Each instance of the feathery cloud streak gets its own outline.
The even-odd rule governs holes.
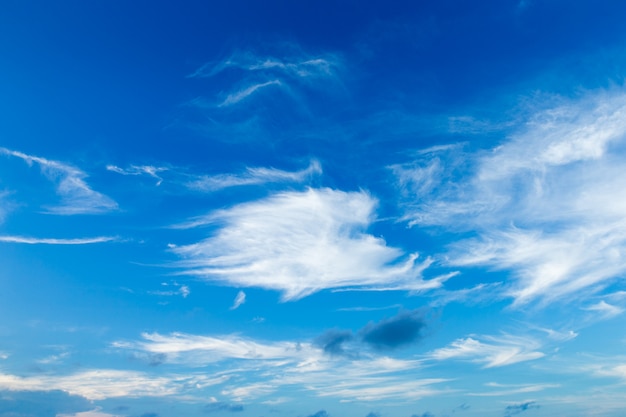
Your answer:
[[[414,360],[400,360],[382,356],[376,356],[365,352],[357,358],[334,358],[324,354],[323,348],[311,343],[290,341],[263,342],[233,335],[205,336],[177,333],[167,335],[143,333],[143,341],[133,342],[115,342],[112,347],[142,353],[166,355],[166,362],[206,368],[207,363],[226,362],[230,371],[222,374],[224,384],[228,384],[220,392],[234,401],[240,401],[258,398],[275,393],[280,387],[289,386],[301,387],[323,397],[334,397],[350,401],[357,400],[368,401],[384,399],[411,400],[443,392],[431,386],[445,381],[445,379],[416,379],[414,371],[422,362]]]
[[[214,63],[207,63],[193,73],[189,75],[190,79],[196,77],[201,78],[212,77],[229,68],[235,68],[246,71],[255,72],[273,72],[282,73],[293,78],[322,78],[334,77],[337,70],[341,65],[337,56],[331,54],[315,57],[301,53],[300,56],[294,56],[282,58],[270,57],[262,57],[250,52],[236,52],[229,58],[220,62]]]
[[[595,92],[552,108],[537,110],[524,128],[519,129],[498,147],[486,152],[466,153],[458,146],[427,150],[412,164],[392,166],[405,195],[412,195],[407,205],[406,218],[412,225],[441,227],[451,232],[474,230],[476,238],[462,240],[451,246],[448,256],[450,265],[463,266],[481,265],[512,272],[516,281],[505,290],[514,300],[514,305],[522,305],[534,300],[551,301],[601,288],[626,273],[626,200],[620,197],[626,194],[626,184],[622,179],[626,173],[626,153],[623,148],[626,137],[626,93],[623,89]]]
[[[430,358],[437,360],[444,360],[454,358],[467,359],[473,362],[483,363],[485,368],[499,367],[536,359],[542,358],[545,354],[536,350],[541,347],[538,342],[530,338],[508,335],[504,335],[499,337],[488,336],[484,337],[485,342],[482,342],[473,337],[469,337],[462,339],[458,339],[451,343],[449,347],[441,348],[430,353]]]
[[[98,400],[117,397],[134,396],[158,397],[177,394],[183,392],[189,387],[204,387],[221,383],[225,378],[217,377],[212,378],[206,375],[193,374],[160,376],[156,377],[141,372],[107,369],[91,369],[67,375],[45,375],[26,377],[0,373],[0,389],[35,391],[47,391],[53,389],[60,389],[74,395],[79,395],[91,400]]]
[[[66,239],[48,238],[34,238],[19,236],[0,236],[0,242],[12,243],[31,244],[63,245],[79,245],[109,242],[117,240],[117,238],[104,236],[105,237],[85,238]]]
[[[250,52],[236,52],[229,58],[219,62],[205,64],[188,77],[193,78],[208,78],[215,77],[224,71],[244,73],[240,77],[239,85],[235,90],[225,94],[225,97],[212,106],[216,108],[228,108],[237,104],[271,88],[279,88],[297,100],[294,87],[303,88],[315,86],[316,91],[320,91],[320,81],[333,82],[338,82],[339,78],[338,72],[342,66],[340,59],[336,56],[331,54],[312,56],[301,51],[291,54],[287,54],[280,58],[268,56],[260,56]]]
[[[213,175],[191,174],[179,168],[173,167],[161,167],[149,165],[131,165],[127,168],[122,168],[115,165],[108,165],[106,170],[127,176],[149,176],[157,180],[157,187],[165,181],[180,185],[190,190],[201,192],[212,192],[231,187],[258,185],[273,183],[297,183],[304,182],[314,176],[322,173],[321,164],[316,160],[312,160],[306,168],[296,171],[289,171],[265,167],[248,167],[243,173],[233,174],[221,174]]]
[[[199,191],[215,191],[226,188],[238,186],[255,185],[268,183],[289,182],[302,182],[311,177],[322,173],[322,167],[318,161],[313,160],[307,168],[294,172],[281,170],[273,168],[256,167],[248,168],[245,173],[237,175],[235,174],[226,174],[210,176],[201,176],[185,184],[188,188]]]
[[[63,204],[48,208],[48,213],[53,214],[65,215],[86,214],[94,214],[112,211],[118,208],[117,203],[107,196],[91,189],[85,180],[87,174],[79,169],[69,165],[60,162],[26,154],[4,148],[0,148],[0,154],[16,157],[22,159],[29,165],[35,163],[39,165],[43,174],[51,181],[56,184],[56,192],[61,198]]]
[[[416,263],[417,254],[407,255],[399,249],[387,246],[384,240],[365,233],[365,229],[372,223],[376,200],[364,192],[345,192],[328,189],[310,189],[304,192],[284,192],[259,201],[243,204],[212,213],[203,219],[197,219],[187,226],[191,227],[214,223],[221,225],[212,236],[197,243],[170,249],[184,259],[177,264],[183,268],[183,273],[201,276],[207,279],[238,287],[257,287],[281,291],[283,300],[295,300],[325,289],[351,287],[404,289],[416,291],[436,288],[441,285],[442,277],[424,281],[420,274],[431,262]]]

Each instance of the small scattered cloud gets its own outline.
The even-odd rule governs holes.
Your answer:
[[[556,384],[537,383],[535,384],[503,384],[492,382],[485,384],[488,390],[471,394],[472,396],[485,397],[509,396],[519,394],[543,391],[547,389],[559,388],[562,385]]]
[[[161,286],[166,289],[161,290],[149,291],[148,293],[153,295],[164,296],[181,296],[185,298],[191,294],[190,288],[186,285],[177,283],[176,281],[169,283],[165,282],[161,283]],[[172,289],[168,288],[172,287]]]
[[[206,413],[220,412],[224,411],[231,412],[240,412],[244,411],[244,406],[241,404],[234,404],[223,402],[214,402],[207,404],[203,407],[203,411]]]
[[[522,413],[522,412],[534,409],[538,409],[541,407],[534,401],[528,401],[526,402],[507,406],[505,408],[504,417],[510,417]]]
[[[273,168],[256,167],[248,168],[243,174],[224,174],[209,176],[205,175],[196,177],[184,184],[190,189],[203,192],[209,192],[231,187],[255,185],[271,183],[298,183],[303,182],[312,177],[322,173],[322,169],[321,164],[316,160],[312,160],[307,168],[297,171],[286,171]]]
[[[245,99],[251,96],[260,90],[271,86],[275,86],[280,87],[282,84],[280,80],[272,80],[264,82],[255,84],[246,87],[238,91],[228,94],[226,98],[222,102],[217,105],[217,107],[225,107],[230,106],[236,104]]]
[[[315,56],[309,55],[300,50],[291,55],[285,56],[281,58],[269,56],[261,56],[249,51],[236,51],[228,58],[221,61],[204,64],[188,77],[192,78],[206,78],[215,76],[220,73],[229,69],[237,69],[250,73],[280,75],[289,79],[298,79],[303,80],[325,78],[336,78],[338,69],[343,65],[337,55],[328,54]]]
[[[114,165],[107,165],[106,168],[109,171],[117,173],[123,175],[140,176],[145,175],[149,176],[157,180],[156,185],[159,186],[163,183],[163,178],[158,173],[163,172],[170,170],[166,167],[160,167],[149,165],[131,165],[127,168],[124,169]]]
[[[65,215],[88,214],[96,214],[110,212],[118,209],[117,203],[107,196],[91,189],[85,180],[88,176],[86,173],[79,169],[70,165],[36,156],[29,155],[21,152],[11,150],[4,148],[0,148],[0,154],[16,157],[22,159],[29,165],[38,164],[42,172],[48,179],[56,185],[56,192],[61,198],[61,204],[47,208],[47,213],[52,214]]]
[[[426,327],[426,323],[423,314],[420,310],[414,310],[410,311],[404,311],[393,317],[381,321],[377,323],[370,323],[360,331],[360,335],[363,341],[376,349],[383,350],[388,349],[392,349],[413,343],[423,337],[422,330]]]
[[[431,263],[429,258],[417,264],[417,254],[406,254],[402,250],[388,246],[384,240],[366,233],[366,228],[374,222],[374,211],[377,201],[365,192],[345,192],[328,189],[310,189],[304,192],[283,192],[255,202],[241,204],[228,209],[216,211],[203,218],[195,220],[186,227],[199,226],[212,223],[219,225],[212,236],[193,244],[172,247],[171,250],[183,259],[178,263],[182,274],[194,275],[237,287],[257,287],[281,291],[283,301],[296,300],[325,289],[363,289],[424,291],[442,286],[443,277],[423,280],[422,273]]]
[[[382,415],[378,412],[371,412],[367,414],[366,417],[382,417]]]
[[[597,303],[587,307],[583,308],[583,310],[597,312],[604,318],[606,319],[618,316],[624,312],[624,309],[622,308],[608,303],[602,300]]]
[[[115,241],[119,239],[115,237],[106,236],[90,238],[75,238],[71,239],[55,238],[36,238],[20,236],[8,236],[0,236],[0,242],[10,243],[29,244],[33,245],[37,244],[52,245],[81,245],[102,243]]]
[[[244,304],[246,300],[246,296],[245,292],[241,291],[239,291],[234,300],[233,304],[230,308],[230,310],[234,310],[238,308],[243,304]]]

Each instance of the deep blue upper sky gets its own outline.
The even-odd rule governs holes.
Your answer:
[[[9,1],[0,11],[0,417],[125,417],[224,416],[347,417],[622,416],[626,370],[624,322],[626,257],[626,86],[626,4],[615,1],[276,1],[266,2],[62,1]]]

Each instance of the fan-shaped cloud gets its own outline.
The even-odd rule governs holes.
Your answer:
[[[48,212],[52,214],[68,215],[81,214],[93,214],[107,212],[118,209],[117,203],[107,196],[91,189],[85,180],[88,175],[81,170],[72,166],[60,162],[47,159],[4,148],[0,148],[0,154],[3,154],[19,158],[23,160],[30,165],[34,163],[39,165],[43,174],[56,185],[56,192],[61,198],[62,204],[49,207]]]
[[[202,219],[197,219],[188,225],[218,224],[218,229],[211,236],[197,243],[171,248],[184,259],[179,263],[185,274],[200,275],[210,280],[238,287],[258,287],[282,291],[284,300],[295,300],[324,289],[341,288],[358,288],[424,290],[440,287],[443,277],[425,281],[420,274],[430,263],[429,259],[420,264],[415,262],[418,255],[405,253],[400,249],[387,246],[384,240],[365,233],[367,228],[373,222],[376,200],[364,192],[345,192],[328,189],[310,189],[304,192],[284,192],[259,201],[243,204],[224,210],[215,212]]]

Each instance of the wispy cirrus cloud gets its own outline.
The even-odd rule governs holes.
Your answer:
[[[61,375],[54,375],[50,374],[25,377],[10,374],[0,373],[0,389],[31,391],[63,390],[73,395],[79,395],[90,400],[100,400],[108,398],[135,396],[157,397],[180,394],[188,391],[191,386],[193,390],[222,383],[225,379],[219,376],[211,376],[204,374],[173,374],[162,376],[153,376],[142,372],[122,370],[104,369],[89,369],[71,374]]]
[[[70,239],[54,238],[36,238],[20,236],[0,236],[0,242],[10,243],[29,244],[61,245],[80,245],[110,242],[118,240],[118,238],[107,236],[88,238],[74,238]]]
[[[230,106],[236,104],[245,99],[251,96],[260,90],[268,87],[275,86],[279,87],[283,85],[280,80],[271,80],[264,82],[258,83],[247,86],[237,91],[229,93],[224,100],[217,105],[217,107],[225,107]]]
[[[198,173],[192,173],[181,167],[144,165],[131,165],[125,169],[114,165],[107,165],[107,170],[126,176],[148,176],[157,180],[156,185],[161,185],[164,181],[196,192],[212,192],[233,187],[259,185],[277,183],[302,183],[322,173],[322,167],[319,161],[312,159],[306,168],[294,171],[283,170],[271,167],[247,167],[242,173],[233,173],[209,175]]]
[[[157,181],[156,185],[158,186],[162,184],[163,178],[158,173],[163,172],[170,170],[166,167],[160,167],[149,165],[131,165],[127,168],[124,169],[114,165],[107,165],[106,168],[108,170],[122,175],[126,175],[137,176],[146,175],[155,178]]]
[[[246,296],[245,292],[241,291],[239,291],[233,302],[233,304],[230,309],[230,310],[234,310],[238,308],[243,304],[244,304],[246,300]]]
[[[295,183],[302,182],[314,176],[322,173],[322,167],[318,160],[312,160],[307,168],[297,171],[287,171],[273,168],[257,167],[253,167],[247,168],[245,172],[241,174],[224,174],[209,176],[208,175],[198,176],[185,183],[188,188],[199,191],[215,191],[226,188],[240,186],[265,184],[268,183],[287,183],[291,182]]]
[[[341,288],[386,289],[421,291],[439,287],[444,278],[423,279],[421,274],[430,264],[430,259],[417,264],[417,254],[405,254],[401,249],[387,246],[386,241],[366,233],[366,229],[374,220],[375,199],[365,192],[345,192],[328,189],[310,189],[304,192],[285,192],[257,201],[214,212],[203,218],[195,219],[185,227],[196,227],[207,224],[217,224],[218,228],[212,236],[193,244],[170,248],[183,259],[178,264],[182,269],[181,273],[200,276],[209,280],[239,287],[257,287],[281,291],[283,300],[295,300],[325,289]]]
[[[437,349],[426,356],[432,359],[438,360],[457,359],[463,359],[478,363],[482,363],[484,368],[500,367],[526,361],[542,358],[546,355],[539,351],[541,344],[537,341],[528,337],[514,336],[505,334],[500,336],[488,336],[478,337],[474,336],[458,339],[453,342],[447,347]]]
[[[525,393],[538,392],[548,389],[557,388],[562,385],[556,384],[503,384],[491,382],[484,385],[488,389],[484,392],[469,394],[473,396],[489,397],[502,396],[508,396]]]
[[[221,61],[206,63],[188,76],[191,78],[201,78],[212,77],[228,69],[234,68],[248,72],[275,73],[281,73],[291,78],[322,78],[335,77],[338,69],[342,66],[341,61],[337,55],[331,54],[325,54],[316,56],[310,55],[300,51],[282,57],[262,56],[249,51],[238,51],[233,53],[230,57]]]
[[[285,94],[298,104],[303,104],[304,96],[311,93],[318,93],[322,91],[332,92],[337,90],[336,86],[341,84],[339,74],[343,66],[342,60],[336,55],[327,53],[316,55],[305,52],[294,45],[282,49],[279,56],[262,55],[249,51],[236,51],[229,57],[219,61],[206,63],[187,77],[191,78],[206,79],[218,77],[223,73],[235,78],[235,82],[229,80],[231,87],[225,91],[221,91],[216,94],[217,99],[210,99],[198,98],[189,104],[211,109],[232,111],[236,106],[256,97],[267,98],[272,91],[279,91]],[[220,83],[220,90],[225,84]]]
[[[470,152],[460,146],[427,150],[411,163],[391,167],[405,196],[406,220],[416,226],[442,228],[451,233],[474,231],[475,238],[463,239],[452,245],[447,255],[448,263],[454,266],[487,266],[494,269],[512,272],[514,280],[503,291],[519,306],[537,300],[546,302],[563,299],[585,291],[590,295],[626,273],[626,258],[621,255],[626,249],[626,200],[618,196],[626,194],[626,183],[620,179],[626,174],[626,117],[626,93],[623,87],[607,91],[589,92],[576,99],[562,99],[558,104],[531,109],[526,125],[517,128],[497,147],[489,150]]]
[[[196,367],[206,367],[207,362],[218,368],[222,364],[227,364],[227,371],[220,393],[234,401],[245,401],[260,398],[266,398],[271,401],[272,396],[283,387],[289,386],[310,391],[319,396],[339,398],[343,401],[392,399],[409,401],[446,392],[433,386],[447,380],[435,378],[416,379],[414,371],[421,366],[421,361],[396,359],[365,352],[358,357],[334,356],[326,355],[323,347],[316,343],[289,341],[260,341],[236,335],[203,336],[180,333],[166,334],[144,333],[141,341],[129,342],[115,342],[112,346],[123,351],[132,351],[141,354],[164,354],[168,363]]]
[[[88,176],[85,172],[75,167],[64,163],[43,158],[4,148],[0,148],[0,154],[6,155],[22,159],[29,165],[38,164],[42,172],[48,179],[56,185],[56,192],[61,199],[61,204],[47,208],[47,212],[51,214],[65,215],[86,214],[95,214],[113,211],[118,209],[117,203],[109,197],[91,189],[85,180]]]

